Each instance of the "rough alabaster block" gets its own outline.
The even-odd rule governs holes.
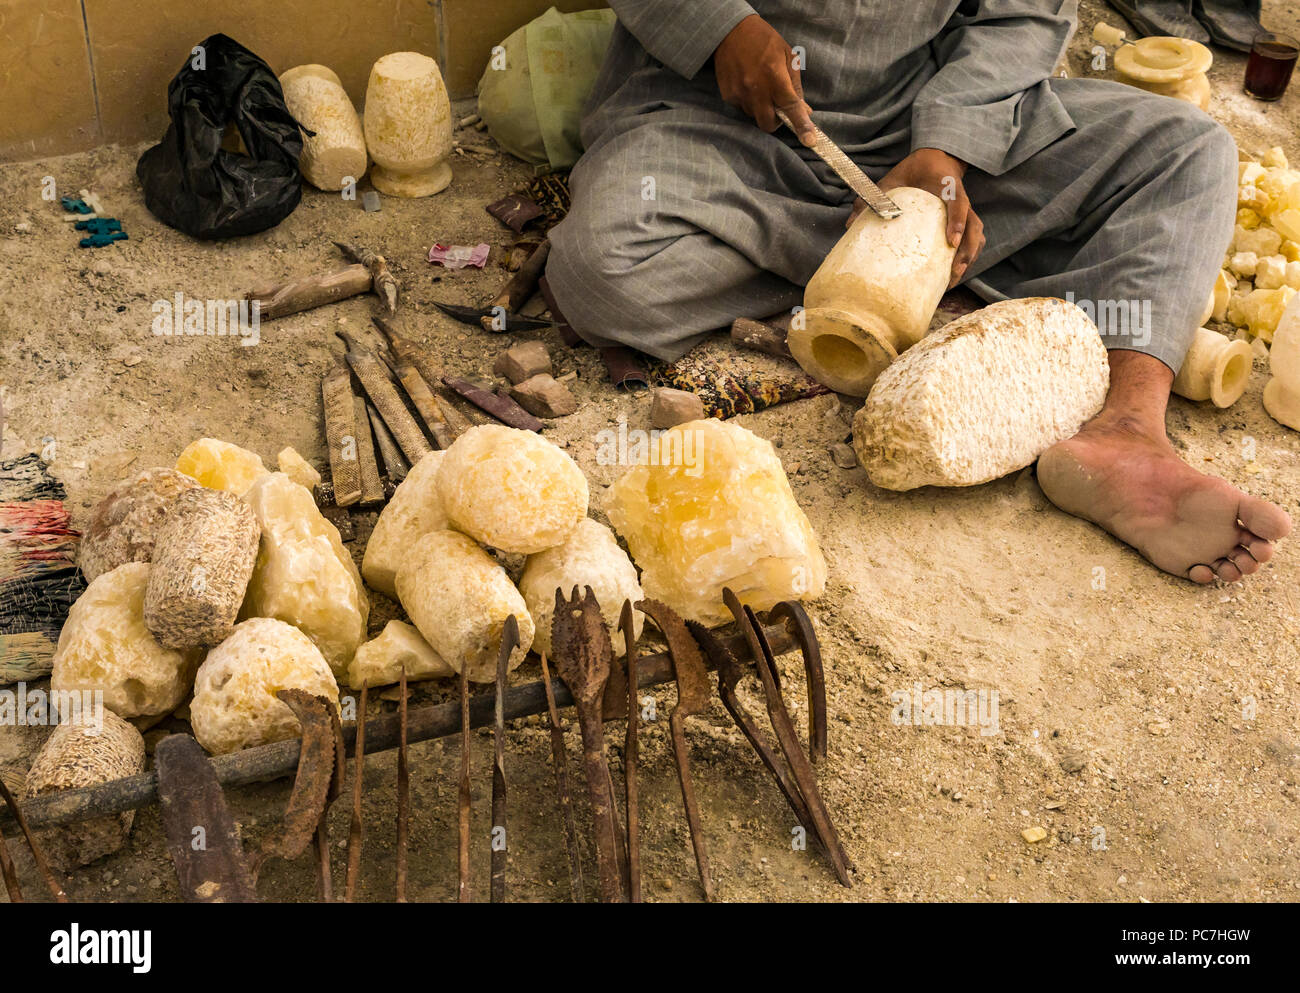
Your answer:
[[[1259,289],[1276,289],[1286,284],[1286,259],[1280,255],[1258,258],[1254,275],[1254,286]]]
[[[198,481],[201,485],[214,489],[224,490],[242,497],[253,482],[268,472],[261,459],[257,454],[229,443],[214,438],[199,438],[186,447],[178,458],[176,469]]]
[[[292,447],[286,447],[280,451],[277,457],[277,466],[279,470],[289,476],[292,481],[311,491],[315,491],[321,482],[321,474]]]
[[[261,526],[244,500],[226,491],[197,488],[181,494],[172,503],[154,550],[144,606],[144,621],[159,642],[169,648],[182,649],[214,645],[228,637],[234,627],[258,553]]]
[[[438,193],[449,185],[452,175],[448,162],[452,145],[452,128],[450,102],[437,63],[426,55],[413,52],[398,52],[381,57],[372,68],[368,83],[363,128],[369,153],[375,164],[370,180],[379,192],[398,197],[422,197]]]
[[[1244,295],[1239,304],[1238,315],[1242,326],[1247,327],[1251,335],[1262,339],[1266,342],[1271,342],[1275,331],[1287,307],[1298,292],[1287,285],[1276,289],[1254,289]]]
[[[508,663],[512,671],[524,658],[534,638],[534,625],[523,598],[501,566],[468,536],[444,529],[423,536],[410,551],[397,575],[396,586],[401,604],[427,642],[456,671],[466,670],[469,679],[478,682],[494,682],[502,626],[511,614],[517,618],[520,640]]]
[[[1287,242],[1293,243],[1300,239],[1300,209],[1293,207],[1275,212],[1270,219],[1273,227]],[[1300,198],[1300,191],[1296,194]]]
[[[191,687],[201,652],[172,650],[158,643],[144,622],[143,610],[150,569],[147,563],[126,563],[94,580],[72,606],[60,635],[53,662],[50,688],[54,691],[102,690],[104,706],[123,718],[156,717],[173,711],[184,699]]]
[[[199,485],[193,478],[171,469],[154,468],[143,471],[117,485],[95,508],[79,545],[78,563],[87,583],[127,562],[149,562],[155,540],[170,503],[179,493]]]
[[[408,682],[449,677],[456,672],[429,644],[414,625],[393,619],[385,627],[382,633],[359,648],[348,669],[348,686],[357,691],[364,686],[377,687],[399,683],[404,665]]]
[[[262,535],[257,559],[240,614],[241,619],[256,617],[278,618],[302,630],[319,648],[335,674],[341,678],[365,635],[369,604],[359,575],[334,526],[321,515],[308,491],[279,472],[258,478],[245,497],[260,526]]]
[[[329,191],[341,190],[349,182],[359,181],[367,169],[368,161],[365,140],[360,119],[338,76],[324,65],[307,64],[289,69],[279,77],[288,110],[303,127],[315,135],[304,134],[299,166],[304,178],[319,189]]]
[[[529,556],[518,584],[535,626],[533,651],[551,655],[551,638],[556,589],[562,590],[566,599],[576,585],[580,590],[591,587],[601,607],[602,614],[609,626],[615,653],[621,656],[624,650],[624,640],[618,624],[624,601],[631,600],[634,604],[645,598],[635,568],[609,528],[586,517],[563,544]],[[635,612],[635,634],[639,637],[643,621],[642,614]]]
[[[1237,224],[1234,229],[1234,236],[1232,244],[1232,251],[1237,254],[1246,253],[1252,253],[1258,257],[1270,256],[1278,253],[1282,242],[1282,237],[1278,232],[1262,226],[1253,230],[1249,230]]]
[[[1264,389],[1263,400],[1266,411],[1282,425],[1300,431],[1300,306],[1291,306],[1286,311],[1275,330],[1269,357],[1272,376]]]
[[[338,688],[328,663],[313,642],[297,628],[276,619],[254,618],[239,623],[229,637],[209,653],[196,677],[194,697],[190,705],[190,718],[196,740],[212,754],[224,754],[301,735],[300,724],[288,706],[275,695],[283,689],[299,689],[313,695],[324,696],[338,709]]]
[[[392,597],[396,597],[395,579],[398,569],[417,540],[427,533],[449,527],[437,486],[438,471],[446,452],[436,451],[426,455],[412,467],[381,513],[367,544],[362,565],[362,574],[367,585]]]
[[[24,783],[23,795],[29,798],[60,790],[94,786],[144,771],[146,757],[144,740],[139,730],[110,711],[103,711],[102,722],[84,715],[76,720],[60,724],[52,731],[34,760]],[[134,811],[127,811],[36,831],[37,838],[50,862],[64,871],[88,864],[125,846],[133,823]]]
[[[1239,277],[1253,278],[1257,271],[1259,259],[1254,252],[1237,252],[1231,256],[1228,262],[1228,269]]]
[[[1109,382],[1107,355],[1097,328],[1078,306],[1056,298],[1033,298],[999,302],[959,318],[922,340],[883,373],[854,420],[854,449],[873,483],[886,489],[905,490],[927,485],[964,486],[984,483],[1031,464],[1045,449],[1071,436],[1102,408]]]
[[[533,432],[497,425],[479,425],[465,432],[446,451],[438,473],[437,486],[450,526],[489,546],[508,552],[531,554],[562,543],[587,514],[589,494],[587,480],[573,459],[552,443]]]
[[[794,496],[772,444],[733,422],[706,419],[677,426],[654,439],[645,463],[633,467],[614,484],[608,514],[641,570],[641,583],[647,596],[662,600],[686,618],[715,625],[731,618],[723,602],[722,588],[731,587],[742,602],[762,611],[785,599],[816,599],[825,589],[826,567],[816,535]]]

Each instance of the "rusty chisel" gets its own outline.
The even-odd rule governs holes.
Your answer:
[[[234,819],[227,806],[214,768],[206,753],[192,736],[178,733],[166,736],[155,748],[155,761],[162,822],[168,848],[176,868],[182,897],[188,902],[213,903],[257,902],[255,886]],[[201,847],[194,843],[200,836],[203,842]]]
[[[440,381],[442,373],[422,350],[396,332],[389,323],[375,316],[371,321],[387,341],[393,360],[386,363],[399,381],[429,429],[440,449],[445,450],[461,434],[471,426],[467,419],[434,392],[432,387]]]
[[[346,358],[365,391],[387,425],[412,466],[432,450],[415,420],[406,408],[390,379],[387,370],[371,352],[358,344],[347,332],[335,331],[348,347]]]

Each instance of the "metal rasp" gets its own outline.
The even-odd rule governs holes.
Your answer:
[[[354,423],[356,432],[357,450],[360,471],[362,492],[360,503],[364,505],[371,505],[384,502],[384,490],[379,473],[374,445],[367,412],[367,404],[364,398],[354,396]]]
[[[409,466],[378,412],[373,406],[367,403],[367,411],[370,423],[374,432],[376,444],[383,461],[385,470],[391,482],[396,486],[405,479],[409,471]]]
[[[863,199],[874,212],[885,219],[893,219],[902,215],[901,209],[836,145],[814,124],[812,128],[815,140],[811,148],[846,184],[858,196]],[[775,112],[780,121],[792,131],[797,131],[787,115],[779,109]]]
[[[372,322],[385,338],[393,359],[391,366],[424,418],[440,447],[444,449],[462,433],[474,425],[448,401],[439,396],[435,389],[444,374],[424,349],[398,334],[389,322],[377,317],[372,317]],[[446,423],[445,441],[434,428],[434,424]],[[417,376],[412,376],[403,367],[413,367]],[[422,391],[416,377],[425,387]]]
[[[355,447],[355,411],[351,386],[351,375],[346,364],[341,361],[323,378],[322,391],[325,426],[335,503],[341,508],[359,502],[362,492],[360,470]]]
[[[346,331],[335,332],[348,346],[346,358],[372,403],[379,412],[409,462],[413,465],[432,450],[415,420],[410,414],[393,384],[386,369],[371,352],[358,344]]]
[[[432,435],[439,449],[446,450],[461,433],[452,429],[444,414],[444,409],[419,371],[409,362],[394,362],[381,355],[383,360],[393,375],[401,384]]]

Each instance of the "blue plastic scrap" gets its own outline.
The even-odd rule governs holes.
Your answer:
[[[85,230],[95,234],[105,234],[121,230],[121,225],[119,220],[115,218],[96,218],[75,222],[74,227],[78,230]]]
[[[95,234],[87,238],[84,238],[79,241],[79,247],[83,248],[102,247],[119,240],[128,240],[128,235],[120,230],[109,233],[99,234]]]
[[[103,247],[119,240],[128,240],[128,235],[122,230],[120,221],[115,218],[96,217],[91,219],[74,222],[74,226],[77,230],[88,231],[90,236],[79,240],[79,247],[84,248]]]
[[[78,197],[62,196],[59,201],[65,211],[81,214],[87,214],[94,213],[92,209],[85,201]]]

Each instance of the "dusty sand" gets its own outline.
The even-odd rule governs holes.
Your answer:
[[[822,539],[832,579],[814,607],[828,666],[832,751],[821,782],[858,872],[853,890],[840,889],[818,856],[790,850],[791,815],[720,707],[693,721],[689,735],[719,895],[723,900],[1293,900],[1300,896],[1300,557],[1294,541],[1246,584],[1200,588],[1159,573],[1099,530],[1050,507],[1029,470],[975,489],[892,494],[872,487],[861,470],[837,468],[827,450],[845,437],[854,405],[829,395],[740,419],[777,444],[797,495]],[[0,386],[8,419],[6,455],[56,441],[55,471],[65,482],[78,520],[127,471],[170,463],[190,439],[209,434],[253,448],[269,461],[284,444],[324,464],[318,382],[338,348],[333,329],[365,330],[374,304],[363,297],[266,325],[259,346],[245,349],[226,339],[152,337],[150,304],[180,292],[199,298],[237,298],[250,284],[334,265],[333,238],[372,245],[386,253],[408,293],[403,327],[462,374],[488,376],[494,355],[506,344],[441,317],[431,300],[481,301],[501,282],[500,268],[447,273],[423,261],[433,240],[509,245],[510,236],[481,206],[525,181],[529,171],[506,157],[456,157],[454,188],[426,202],[385,199],[379,215],[314,190],[279,228],[234,242],[200,245],[156,222],[145,209],[133,173],[141,145],[0,167]],[[1300,513],[1300,434],[1281,428],[1261,410],[1265,368],[1258,362],[1247,395],[1228,412],[1173,399],[1167,421],[1175,444],[1190,463]],[[567,899],[566,862],[554,812],[547,732],[525,721],[510,733],[511,894],[517,900]],[[663,720],[645,729],[641,787],[647,900],[691,900],[700,897]],[[456,747],[438,742],[414,745],[411,896],[422,901],[454,897]],[[596,433],[625,417],[634,428],[648,422],[647,397],[614,394],[591,350],[571,352],[545,334],[561,371],[576,370],[580,412],[546,429],[588,472],[598,515],[618,468],[596,465]],[[144,810],[126,850],[76,873],[68,888],[77,900],[169,900],[178,896],[155,810]],[[1244,58],[1216,50],[1214,112],[1249,150],[1280,144],[1299,157],[1300,88],[1270,106],[1239,94]],[[919,687],[997,691],[998,729],[897,726],[891,719],[891,693]],[[363,897],[393,899],[394,756],[368,760]],[[39,199],[46,174],[64,190],[94,187],[132,238],[107,250],[81,251],[57,207]],[[276,827],[288,789],[271,783],[230,795],[247,840]],[[485,893],[491,745],[486,733],[475,738],[475,822],[485,833],[474,870]],[[267,867],[260,889],[267,900],[311,899],[311,868],[306,860]],[[39,737],[0,727],[0,768],[19,775]],[[1070,57],[1071,75],[1084,75],[1093,21],[1117,15],[1088,1]],[[1300,27],[1296,4],[1266,4],[1266,21],[1284,31]],[[333,812],[340,873],[346,810]],[[25,853],[19,860],[30,893],[42,893]],[[418,687],[415,704],[445,696],[444,686]],[[1029,846],[1020,832],[1041,824],[1047,840]],[[359,540],[374,515],[355,514]],[[672,707],[670,691],[657,694],[660,715]],[[374,632],[392,611],[378,603]],[[538,678],[532,662],[515,679]]]

